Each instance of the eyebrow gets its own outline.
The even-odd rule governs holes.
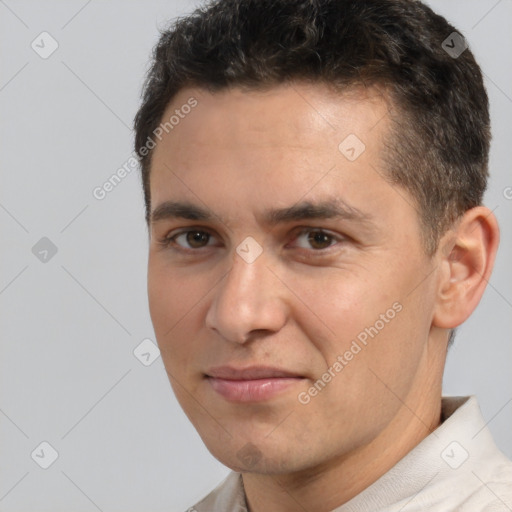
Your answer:
[[[267,224],[273,226],[282,223],[304,220],[325,219],[336,219],[352,221],[363,223],[370,223],[371,219],[369,215],[343,201],[339,198],[331,198],[317,202],[304,201],[285,208],[273,208],[263,213],[263,221]],[[208,210],[188,202],[166,201],[156,207],[151,214],[151,224],[162,220],[176,218],[191,220],[210,221],[217,217]]]

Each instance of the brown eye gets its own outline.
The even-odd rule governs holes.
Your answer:
[[[166,248],[173,247],[185,250],[197,250],[215,245],[215,237],[205,230],[197,229],[193,229],[189,230],[184,230],[173,235],[169,235],[161,240],[161,244]]]
[[[328,248],[332,244],[333,238],[332,236],[322,231],[309,231],[307,239],[310,246],[314,249],[323,249]]]
[[[305,228],[301,228],[297,235],[294,236],[291,247],[301,249],[302,251],[306,250],[309,254],[308,257],[318,256],[319,257],[332,253],[331,249],[333,250],[342,248],[347,239],[344,235],[320,228],[307,227]]]
[[[207,245],[210,239],[210,235],[203,231],[189,231],[182,234],[186,235],[186,241],[188,245],[192,248],[199,248],[203,247]]]

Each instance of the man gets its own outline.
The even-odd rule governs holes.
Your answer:
[[[218,0],[182,19],[160,37],[136,122],[136,148],[140,157],[150,236],[148,287],[151,316],[167,373],[179,402],[212,454],[234,472],[191,511],[261,512],[316,511],[512,511],[512,463],[497,451],[474,398],[441,398],[443,369],[450,338],[477,306],[490,276],[499,239],[496,217],[481,203],[486,184],[490,133],[487,97],[479,68],[463,39],[451,25],[420,2],[409,0]]]

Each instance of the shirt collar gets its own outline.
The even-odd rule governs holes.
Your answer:
[[[442,402],[442,424],[422,441],[392,468],[374,483],[341,507],[336,508],[333,512],[373,512],[377,510],[422,510],[420,503],[425,507],[446,496],[446,489],[458,489],[461,482],[474,482],[475,487],[481,487],[480,479],[485,482],[485,457],[496,450],[492,437],[481,414],[476,397],[443,397]]]

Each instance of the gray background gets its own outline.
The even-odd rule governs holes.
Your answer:
[[[229,471],[209,455],[173,397],[160,357],[145,367],[132,352],[146,338],[154,340],[146,299],[147,234],[143,220],[143,204],[138,175],[135,170],[101,201],[91,193],[128,160],[132,150],[131,126],[151,49],[167,19],[191,11],[198,2],[176,1],[28,1],[0,0],[0,131],[2,183],[0,198],[2,261],[0,269],[1,348],[0,369],[0,511],[180,511],[195,503]],[[449,356],[445,380],[445,394],[477,394],[484,415],[502,451],[512,457],[512,346],[510,339],[512,316],[512,200],[512,177],[509,169],[512,105],[512,79],[510,66],[512,5],[511,0],[438,0],[428,2],[464,33],[484,71],[491,103],[494,136],[491,158],[492,179],[485,201],[501,221],[502,243],[493,278],[476,313],[461,329]],[[48,31],[60,47],[44,60],[30,46],[42,31]],[[43,440],[51,444],[60,456],[46,471],[35,462],[51,455],[30,456]],[[31,250],[42,237],[50,238],[58,252],[43,263]]]

